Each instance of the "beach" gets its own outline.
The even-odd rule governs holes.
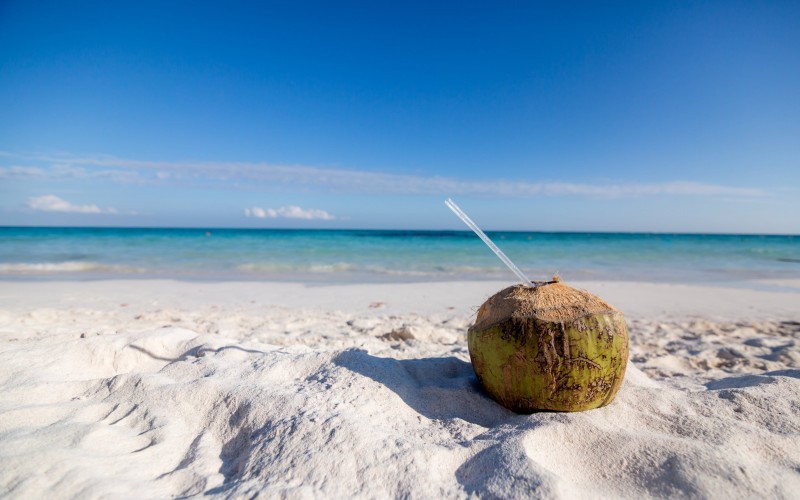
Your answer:
[[[299,499],[800,500],[800,8],[800,2],[598,2],[579,5],[537,2],[425,3],[242,2],[231,4],[164,2],[0,2],[0,500]]]
[[[625,314],[630,332],[630,358],[623,386],[611,405],[585,412],[517,415],[498,405],[481,390],[470,364],[465,335],[481,302],[510,282],[489,280],[382,283],[323,283],[152,279],[2,281],[0,289],[0,495],[9,497],[158,498],[206,495],[235,498],[271,497],[464,497],[621,498],[666,497],[792,498],[800,488],[800,286],[797,280],[762,280],[747,286],[620,281],[577,281],[569,284],[601,296]]]

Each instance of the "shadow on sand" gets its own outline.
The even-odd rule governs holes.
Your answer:
[[[738,389],[757,386],[767,384],[775,383],[775,377],[780,376],[800,379],[800,370],[796,369],[784,369],[764,373],[729,377],[712,381],[705,384],[707,389],[712,390]]]
[[[236,350],[248,353],[259,354],[268,354],[264,351],[249,349],[233,345],[225,346],[217,348],[212,348],[201,346],[197,346],[174,358],[162,356],[139,346],[133,345],[128,345],[127,347],[140,352],[154,359],[162,361],[171,362],[183,361],[191,357],[201,357],[211,353],[218,353],[227,350]]]
[[[438,420],[460,419],[487,428],[516,415],[500,406],[487,396],[476,379],[471,364],[454,357],[411,359],[403,360],[373,356],[360,349],[347,349],[332,360],[335,364],[372,379],[387,387],[399,396],[407,405],[426,418]]]

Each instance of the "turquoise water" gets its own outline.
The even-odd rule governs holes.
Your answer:
[[[464,231],[275,230],[79,228],[5,228],[0,228],[0,279],[81,279],[149,277],[210,280],[393,281],[472,279],[516,279],[474,234]],[[555,272],[567,280],[632,280],[678,282],[693,281],[708,282],[779,278],[800,279],[800,237],[780,236],[600,233],[491,232],[487,233],[532,280],[549,279]]]

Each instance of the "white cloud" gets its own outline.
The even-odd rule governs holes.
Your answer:
[[[42,178],[46,176],[47,172],[45,169],[36,167],[14,166],[10,166],[8,167],[0,167],[0,178]]]
[[[265,163],[199,162],[153,162],[122,159],[108,156],[82,157],[42,155],[26,157],[0,152],[0,156],[50,163],[48,168],[34,168],[16,167],[12,170],[0,168],[0,176],[29,177],[51,176],[80,178],[101,177],[122,183],[144,183],[195,182],[206,186],[210,180],[215,186],[236,189],[273,189],[282,187],[317,188],[335,192],[360,193],[442,195],[440,196],[472,195],[524,197],[538,195],[561,196],[584,196],[614,198],[638,196],[705,196],[758,197],[770,194],[763,189],[687,181],[674,181],[654,183],[604,183],[534,182],[523,180],[493,179],[474,180],[451,177],[398,174],[372,171],[302,166],[273,165]]]
[[[93,204],[89,205],[76,205],[60,198],[54,195],[45,195],[43,196],[29,198],[27,205],[31,209],[39,211],[48,212],[77,213],[91,214],[104,213],[116,214],[117,210],[113,208],[109,208],[104,210]]]
[[[305,209],[298,206],[290,205],[275,209],[271,208],[250,207],[244,209],[244,214],[248,217],[277,219],[278,218],[316,220],[332,220],[336,218],[326,211],[318,209]]]

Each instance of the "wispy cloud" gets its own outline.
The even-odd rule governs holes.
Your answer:
[[[42,196],[29,198],[27,203],[28,207],[37,211],[50,212],[93,214],[107,213],[110,214],[116,214],[117,210],[113,208],[102,209],[96,205],[92,204],[88,205],[77,205],[62,199],[54,195],[44,195]]]
[[[255,207],[245,208],[244,211],[245,216],[250,217],[275,219],[280,218],[314,220],[332,220],[336,218],[326,211],[318,209],[305,209],[298,206],[291,205],[281,207],[276,209]]]
[[[298,165],[275,165],[266,163],[226,162],[154,162],[123,159],[107,156],[82,157],[45,155],[23,156],[0,152],[0,156],[49,164],[48,166],[20,167],[0,167],[0,177],[70,177],[75,178],[102,177],[116,182],[165,184],[179,182],[212,183],[216,186],[237,189],[273,189],[277,187],[314,188],[337,192],[383,194],[470,195],[521,197],[538,195],[557,196],[581,196],[614,198],[638,196],[708,196],[757,197],[767,195],[767,191],[759,188],[730,186],[718,184],[687,181],[675,181],[655,183],[604,183],[532,182],[524,180],[494,179],[473,180],[442,176],[411,175],[348,169],[313,167]]]
[[[6,167],[0,166],[0,179],[108,179],[120,183],[136,183],[143,184],[148,182],[148,178],[136,170],[118,169],[99,169],[60,163],[56,163],[41,167],[35,167],[14,165]]]
[[[34,167],[19,166],[15,165],[14,166],[0,167],[0,178],[43,178],[48,175],[49,169]]]

